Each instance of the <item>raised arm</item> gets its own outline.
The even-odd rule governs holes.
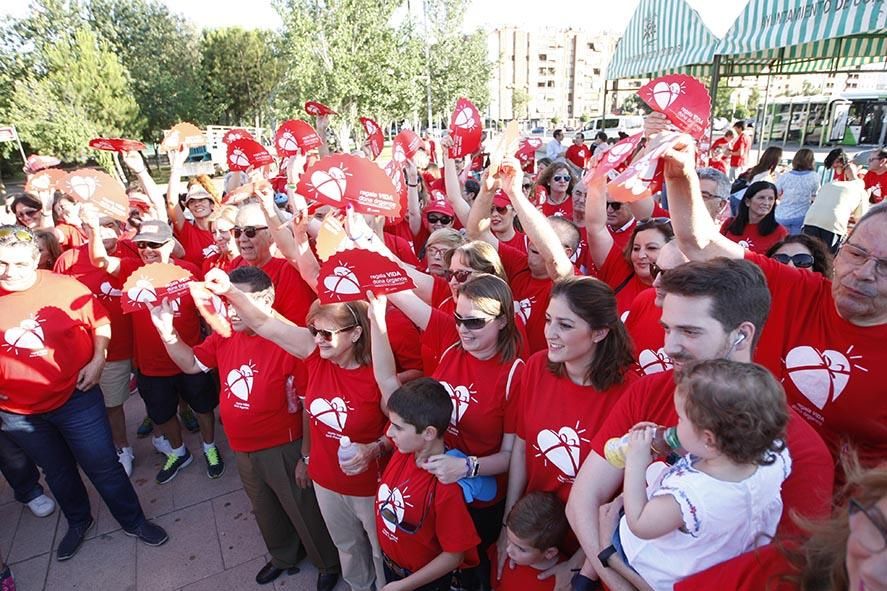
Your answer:
[[[104,246],[100,233],[99,217],[97,213],[91,205],[85,204],[81,209],[81,219],[87,235],[88,243],[87,248],[91,264],[95,267],[101,269],[115,277],[119,276],[120,268],[120,259],[108,254]]]
[[[327,140],[327,131],[329,127],[329,115],[318,115],[315,121],[316,125],[316,129],[321,141],[318,151],[320,157],[328,156],[330,152]]]
[[[418,170],[416,166],[412,160],[407,160],[404,165],[405,179],[407,187],[408,221],[411,232],[413,236],[417,236],[420,232],[422,225],[422,219],[418,188],[419,179]]]
[[[371,353],[375,378],[382,396],[381,404],[383,411],[387,412],[387,402],[393,392],[400,387],[401,383],[397,376],[396,364],[392,348],[390,344],[386,319],[386,313],[387,301],[384,295],[376,297],[372,292],[367,292],[367,298],[370,303],[368,313],[371,330]]]
[[[663,155],[664,173],[673,228],[681,251],[691,260],[705,260],[721,256],[736,259],[744,258],[745,253],[743,247],[721,235],[705,206],[701,193],[698,176],[695,171],[695,150],[692,139],[686,135],[678,144]]]
[[[606,181],[605,176],[591,181],[587,181],[587,194],[585,214],[586,229],[589,255],[598,269],[602,267],[613,246],[614,241],[607,227],[607,204]]]
[[[167,213],[162,192],[148,171],[146,164],[140,153],[136,151],[128,151],[123,154],[122,160],[131,171],[138,179],[147,196],[148,196],[154,208],[164,221],[168,221],[167,217]]]
[[[498,250],[499,241],[490,229],[490,214],[493,196],[499,185],[499,180],[489,180],[485,172],[481,179],[479,192],[471,206],[466,227],[468,237],[472,240],[481,240],[490,244]]]
[[[284,224],[280,222],[277,209],[273,197],[273,190],[270,183],[257,183],[257,192],[260,198],[262,209],[268,228],[279,251],[300,274],[302,278],[312,289],[316,293],[320,266],[310,247],[308,235],[308,219],[307,212],[302,209],[297,209],[291,223]]]
[[[217,295],[223,296],[234,309],[238,317],[259,335],[275,343],[291,354],[300,359],[306,359],[316,348],[314,338],[308,329],[296,325],[284,318],[279,317],[260,308],[243,292],[232,285],[227,275],[219,269],[212,269],[205,275],[205,287]],[[282,297],[286,294],[277,294]]]
[[[461,190],[461,184],[456,170],[455,163],[449,156],[449,148],[452,144],[452,139],[448,136],[441,139],[442,155],[444,166],[444,174],[447,200],[453,208],[458,219],[463,226],[467,226],[469,217],[470,207],[463,197]]]
[[[527,236],[544,260],[549,271],[549,276],[554,280],[571,276],[573,272],[573,267],[557,233],[541,211],[531,204],[522,191],[522,182],[523,176],[518,161],[512,158],[506,158],[500,171],[503,190],[507,194]]]
[[[171,168],[167,191],[166,202],[166,210],[170,220],[176,230],[181,230],[186,220],[179,199],[179,194],[181,190],[181,180],[184,164],[190,151],[185,147],[181,147],[168,153]]]

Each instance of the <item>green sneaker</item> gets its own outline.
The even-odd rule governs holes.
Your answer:
[[[221,477],[225,470],[225,464],[217,448],[215,446],[204,452],[207,468],[207,474],[209,478],[214,479]]]
[[[137,429],[137,437],[141,439],[141,438],[145,438],[152,434],[153,429],[154,425],[152,421],[149,417],[145,417],[145,418],[142,422]]]
[[[193,458],[189,451],[186,448],[184,456],[178,456],[173,453],[166,455],[166,461],[163,467],[158,473],[155,480],[160,484],[164,484],[172,480],[180,470],[186,467],[192,462]]]

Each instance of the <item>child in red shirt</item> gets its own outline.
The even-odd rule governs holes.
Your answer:
[[[443,439],[450,421],[453,406],[445,388],[432,378],[422,378],[412,381],[394,391],[388,401],[390,424],[386,433],[393,441],[396,450],[382,475],[376,498],[376,525],[383,556],[387,584],[381,591],[449,591],[452,572],[461,565],[470,566],[477,564],[476,548],[480,541],[466,507],[459,484],[443,484],[423,467],[427,459],[444,451]]]
[[[491,586],[496,591],[554,591],[555,576],[539,580],[540,573],[549,569],[563,560],[558,548],[565,540],[569,527],[566,517],[564,504],[555,494],[536,491],[525,495],[514,505],[506,520],[507,543],[500,562],[494,554],[498,551],[494,545],[490,547],[491,561],[500,563],[498,577],[492,577]]]

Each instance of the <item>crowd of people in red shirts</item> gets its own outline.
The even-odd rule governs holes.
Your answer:
[[[605,179],[590,174],[610,149],[604,137],[522,163],[507,155],[494,173],[483,150],[469,158],[448,158],[449,139],[430,141],[404,167],[409,212],[399,221],[306,207],[296,188],[307,159],[295,156],[284,165],[280,184],[258,183],[238,201],[224,199],[246,179],[230,172],[221,193],[208,178],[184,179],[185,151],[170,153],[171,177],[164,196],[137,152],[123,156],[131,176],[129,222],[118,222],[58,191],[20,195],[11,205],[18,224],[0,227],[0,467],[19,500],[40,516],[60,507],[69,526],[57,549],[58,560],[72,559],[95,521],[81,473],[85,473],[125,533],[153,546],[168,542],[167,532],[146,518],[129,478],[135,460],[125,427],[124,402],[137,389],[147,411],[146,429],[164,460],[155,480],[165,485],[197,460],[211,480],[235,464],[271,559],[255,576],[258,584],[270,583],[308,558],[318,569],[317,591],[330,591],[341,577],[353,591],[665,589],[887,589],[887,251],[887,206],[879,204],[887,171],[887,151],[875,152],[865,179],[842,158],[808,200],[832,203],[833,226],[805,213],[799,232],[773,234],[780,208],[812,169],[806,153],[792,163],[799,177],[781,184],[748,176],[736,212],[730,215],[731,185],[722,156],[729,153],[731,176],[742,177],[749,140],[740,122],[713,150],[705,168],[689,136],[664,155],[662,193],[630,204],[609,199]],[[396,260],[416,288],[356,301],[321,304],[316,238],[327,214],[342,222],[357,244]],[[189,293],[124,314],[120,299],[129,276],[158,261],[183,268],[225,304],[233,333],[226,337],[208,328]],[[202,446],[189,450],[182,433],[181,409],[192,415]],[[646,118],[647,138],[668,129],[663,115]],[[222,428],[233,454],[225,458],[215,441]],[[857,182],[870,189],[863,200],[841,184]],[[3,591],[15,588],[9,568],[3,565]],[[55,501],[40,486],[38,466]],[[316,122],[323,138],[328,118]]]

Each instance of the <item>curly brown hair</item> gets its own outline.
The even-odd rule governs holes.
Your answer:
[[[708,430],[715,435],[717,449],[732,461],[741,464],[770,465],[776,461],[776,454],[785,449],[784,437],[789,416],[784,389],[768,370],[760,365],[720,359],[714,359],[695,363],[676,376],[678,395],[683,397],[687,417],[697,431]]]

